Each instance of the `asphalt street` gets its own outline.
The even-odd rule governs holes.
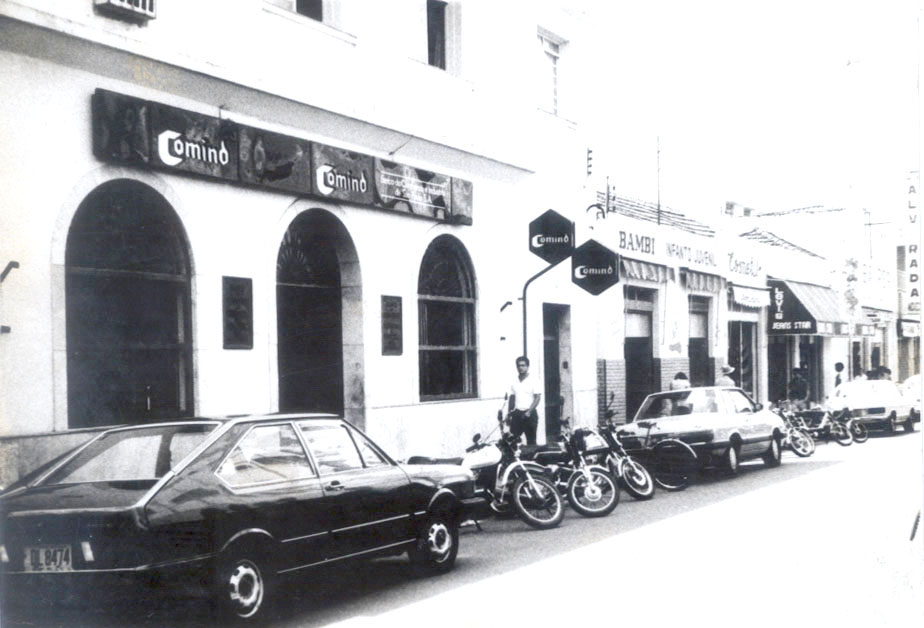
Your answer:
[[[709,471],[683,492],[659,491],[651,501],[637,502],[623,492],[619,507],[608,517],[586,520],[570,510],[559,529],[535,532],[517,519],[484,521],[482,531],[465,527],[456,569],[442,578],[413,578],[404,557],[342,566],[287,582],[271,622],[273,626],[357,628],[391,626],[475,627],[530,622],[541,625],[607,620],[624,624],[738,626],[817,625],[879,627],[924,625],[924,529],[911,542],[909,536],[923,497],[921,431],[846,446],[820,444],[814,456],[802,460],[785,451],[782,467],[767,470],[761,462],[746,463],[734,479]],[[131,599],[116,607],[97,608],[93,600],[82,600],[74,607],[37,606],[4,618],[4,626],[187,626],[214,625],[204,603]]]

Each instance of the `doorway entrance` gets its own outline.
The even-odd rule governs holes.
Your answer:
[[[341,269],[336,246],[337,236],[332,215],[320,211],[310,211],[299,215],[286,232],[277,257],[277,320],[279,411],[284,412],[326,412],[344,415],[343,320]]]
[[[553,441],[561,435],[561,418],[570,418],[573,413],[572,382],[570,365],[571,357],[570,306],[543,303],[543,325],[544,379],[545,431],[547,441]]]

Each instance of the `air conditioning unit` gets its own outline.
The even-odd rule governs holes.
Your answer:
[[[143,23],[156,18],[155,4],[155,0],[94,0],[94,6],[100,12],[113,17],[139,23]]]

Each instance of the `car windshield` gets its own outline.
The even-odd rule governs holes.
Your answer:
[[[654,418],[660,418],[678,416],[694,413],[713,413],[718,412],[717,390],[709,388],[698,389],[693,388],[652,395],[646,398],[636,415],[636,420]]]
[[[142,480],[157,480],[199,445],[216,424],[183,424],[154,427],[142,427],[106,433],[91,443],[76,456],[42,480],[41,485],[90,482],[108,482]]]

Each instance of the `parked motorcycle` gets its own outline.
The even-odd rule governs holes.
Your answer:
[[[585,517],[598,517],[607,515],[615,509],[619,501],[619,490],[617,482],[605,467],[591,464],[587,459],[607,449],[605,443],[590,430],[583,428],[571,430],[570,422],[566,419],[561,421],[562,437],[560,444],[553,444],[521,447],[520,451],[521,459],[534,461],[550,469],[557,488],[561,494],[565,495],[574,510]]]
[[[460,459],[442,459],[414,456],[407,460],[408,464],[448,463],[459,463],[471,469],[474,476],[476,493],[485,499],[492,511],[498,514],[505,514],[513,510],[527,525],[539,529],[553,528],[560,524],[564,516],[564,507],[550,470],[533,461],[521,460],[519,454],[519,439],[504,429],[502,409],[497,411],[497,418],[500,435],[496,441],[489,441],[478,433],[473,436],[473,444],[466,449],[466,455]]]
[[[647,468],[640,462],[627,453],[619,437],[618,427],[612,422],[612,413],[608,411],[606,423],[600,426],[597,432],[607,445],[604,462],[612,475],[618,479],[621,484],[634,499],[641,500],[646,500],[653,497],[655,490],[655,484]]]
[[[852,417],[849,409],[845,408],[834,416],[834,420],[843,423],[847,428],[856,443],[865,443],[869,438],[868,428],[864,424],[857,421]]]

